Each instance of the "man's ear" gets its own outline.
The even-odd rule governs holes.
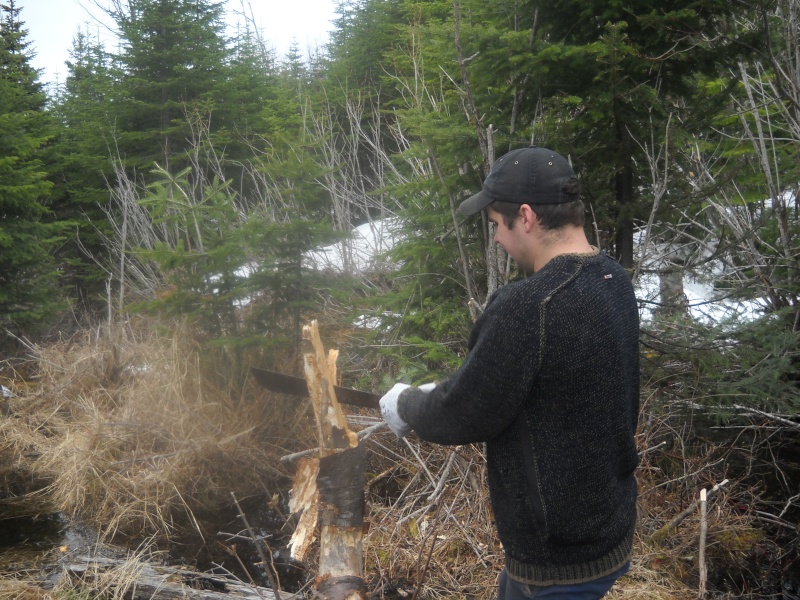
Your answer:
[[[528,204],[522,204],[520,207],[519,214],[521,218],[521,222],[526,232],[530,232],[534,225],[538,222],[539,218],[533,210]]]

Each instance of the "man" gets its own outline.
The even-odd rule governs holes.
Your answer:
[[[461,367],[439,384],[418,388],[399,383],[381,399],[382,414],[399,438],[414,430],[423,440],[450,445],[485,442],[490,495],[499,537],[505,550],[505,565],[499,580],[499,599],[544,598],[599,599],[628,568],[636,519],[637,487],[634,474],[638,461],[634,438],[639,404],[638,309],[631,282],[623,268],[589,244],[583,229],[585,208],[579,198],[579,184],[569,163],[562,156],[546,148],[530,147],[509,152],[496,162],[481,191],[463,202],[459,211],[470,216],[487,208],[489,219],[497,225],[495,239],[529,276],[498,289],[469,334],[468,353]]]

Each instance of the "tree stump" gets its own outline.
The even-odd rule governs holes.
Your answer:
[[[316,585],[318,593],[328,600],[362,600],[366,598],[366,587],[363,577],[363,554],[362,549],[366,453],[356,434],[348,429],[343,411],[335,396],[337,350],[331,350],[326,354],[319,336],[317,322],[313,321],[303,328],[303,346],[305,375],[316,419],[319,448],[319,458],[303,458],[297,465],[290,505],[292,512],[302,514],[290,544],[293,557],[303,561],[315,539],[317,524],[319,525],[319,567]]]

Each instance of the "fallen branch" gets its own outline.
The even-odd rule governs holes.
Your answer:
[[[741,411],[761,416],[775,421],[796,429],[800,430],[800,424],[780,416],[762,411],[757,409],[743,406],[738,404],[732,406]]]
[[[133,600],[233,600],[237,599],[258,600],[276,600],[272,590],[255,587],[223,577],[195,572],[181,568],[160,566],[143,563],[136,565],[135,573],[131,573],[124,560],[101,557],[81,557],[65,566],[63,577],[78,578],[90,586],[95,586],[101,581],[116,581],[110,586],[124,593],[126,598]],[[282,599],[287,600],[297,597],[293,594]]]

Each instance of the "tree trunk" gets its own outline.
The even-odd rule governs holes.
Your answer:
[[[634,198],[633,181],[633,168],[627,160],[622,171],[616,178],[616,186],[617,198],[620,214],[616,226],[616,258],[625,269],[630,271],[634,265],[633,254],[633,247],[634,227],[632,215]]]
[[[307,502],[315,494],[317,509],[320,531],[319,566],[317,580],[317,592],[324,598],[330,600],[362,600],[366,598],[366,585],[363,579],[363,556],[362,549],[366,454],[355,433],[348,430],[343,411],[335,396],[333,387],[336,379],[336,360],[339,352],[331,349],[326,355],[319,337],[317,322],[313,321],[303,328],[303,343],[305,374],[316,418],[320,455],[316,469],[313,465],[307,466],[302,480],[295,479],[295,493],[299,483]],[[306,530],[300,533],[304,540],[310,540],[313,533],[313,522],[300,518]],[[311,477],[315,478],[315,487],[310,485]]]

